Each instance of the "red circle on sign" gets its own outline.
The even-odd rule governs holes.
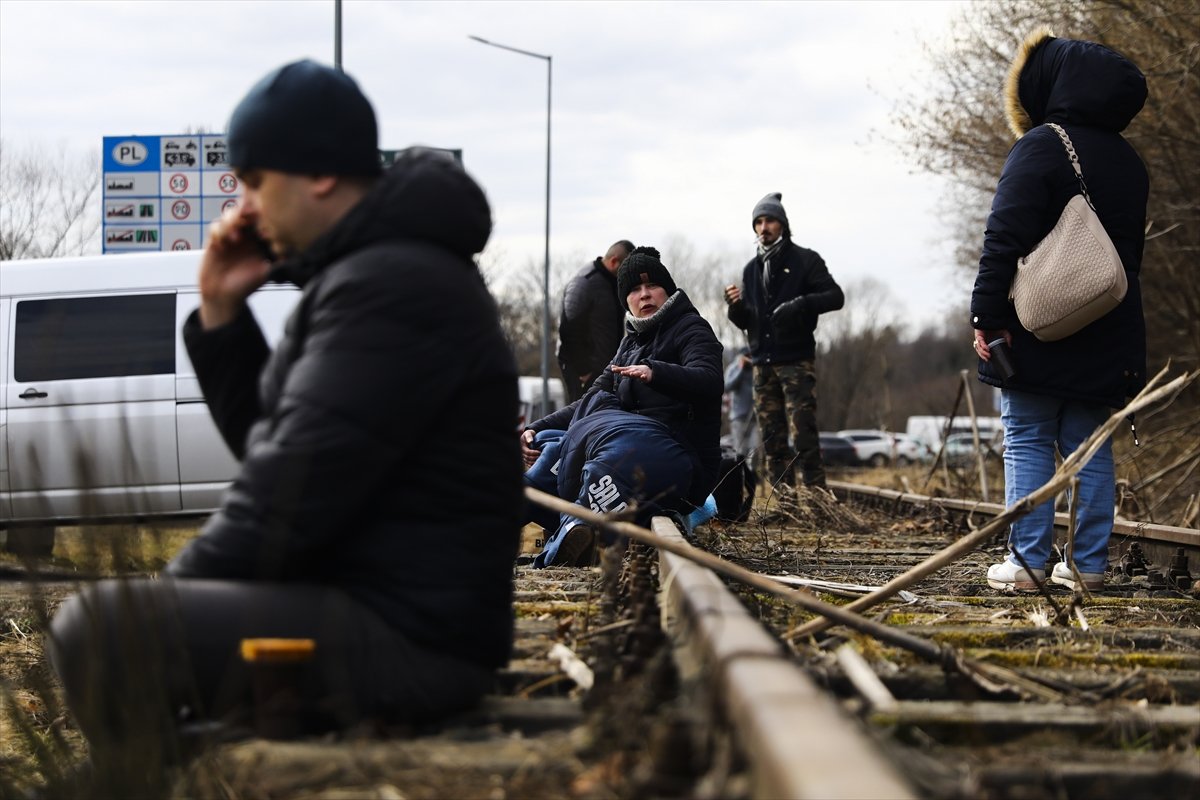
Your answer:
[[[238,182],[236,176],[228,172],[222,174],[218,180],[218,188],[223,192],[228,194],[236,191],[238,187]]]
[[[177,251],[190,250],[191,248],[190,243],[184,239],[176,239],[172,245],[172,250]]]
[[[172,216],[176,219],[181,220],[187,219],[190,215],[191,210],[190,205],[187,201],[181,199],[174,202],[171,207]]]
[[[188,179],[186,175],[177,172],[176,174],[172,175],[169,181],[169,188],[176,193],[181,193],[187,190],[188,186]]]
[[[229,198],[222,204],[221,208],[222,212],[227,211],[237,206],[238,202],[237,198]]]

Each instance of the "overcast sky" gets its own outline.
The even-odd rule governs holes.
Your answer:
[[[735,281],[754,248],[749,214],[764,193],[780,190],[797,242],[819,251],[842,286],[869,275],[887,283],[897,298],[897,311],[919,324],[966,312],[970,276],[953,270],[946,227],[938,221],[939,180],[919,173],[879,136],[888,134],[894,98],[921,87],[922,44],[938,47],[960,2],[398,2],[346,0],[343,6],[343,63],[377,108],[383,148],[423,144],[463,149],[465,166],[487,190],[497,223],[486,259],[515,266],[540,265],[543,251],[546,99],[546,62],[470,42],[468,34],[553,56],[551,257],[590,260],[618,237],[653,245],[681,235],[703,252],[730,253],[726,280]],[[222,132],[233,104],[266,71],[302,56],[333,63],[334,0],[84,2],[0,0],[0,135],[11,147],[38,141],[97,151],[103,136],[176,134],[191,126]]]

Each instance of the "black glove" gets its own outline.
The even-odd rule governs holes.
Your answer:
[[[777,328],[781,326],[791,326],[796,324],[803,319],[803,298],[799,297],[781,304],[772,312],[770,317],[772,325]]]

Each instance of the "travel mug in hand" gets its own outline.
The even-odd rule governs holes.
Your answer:
[[[1006,383],[1016,375],[1016,369],[1012,353],[1007,342],[1004,338],[998,338],[988,343],[990,354],[990,363],[1002,382]]]

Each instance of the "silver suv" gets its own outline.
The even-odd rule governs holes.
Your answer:
[[[836,435],[849,439],[853,443],[857,456],[862,463],[878,467],[894,464],[901,466],[928,460],[931,455],[925,446],[903,434],[877,430],[841,430]]]

